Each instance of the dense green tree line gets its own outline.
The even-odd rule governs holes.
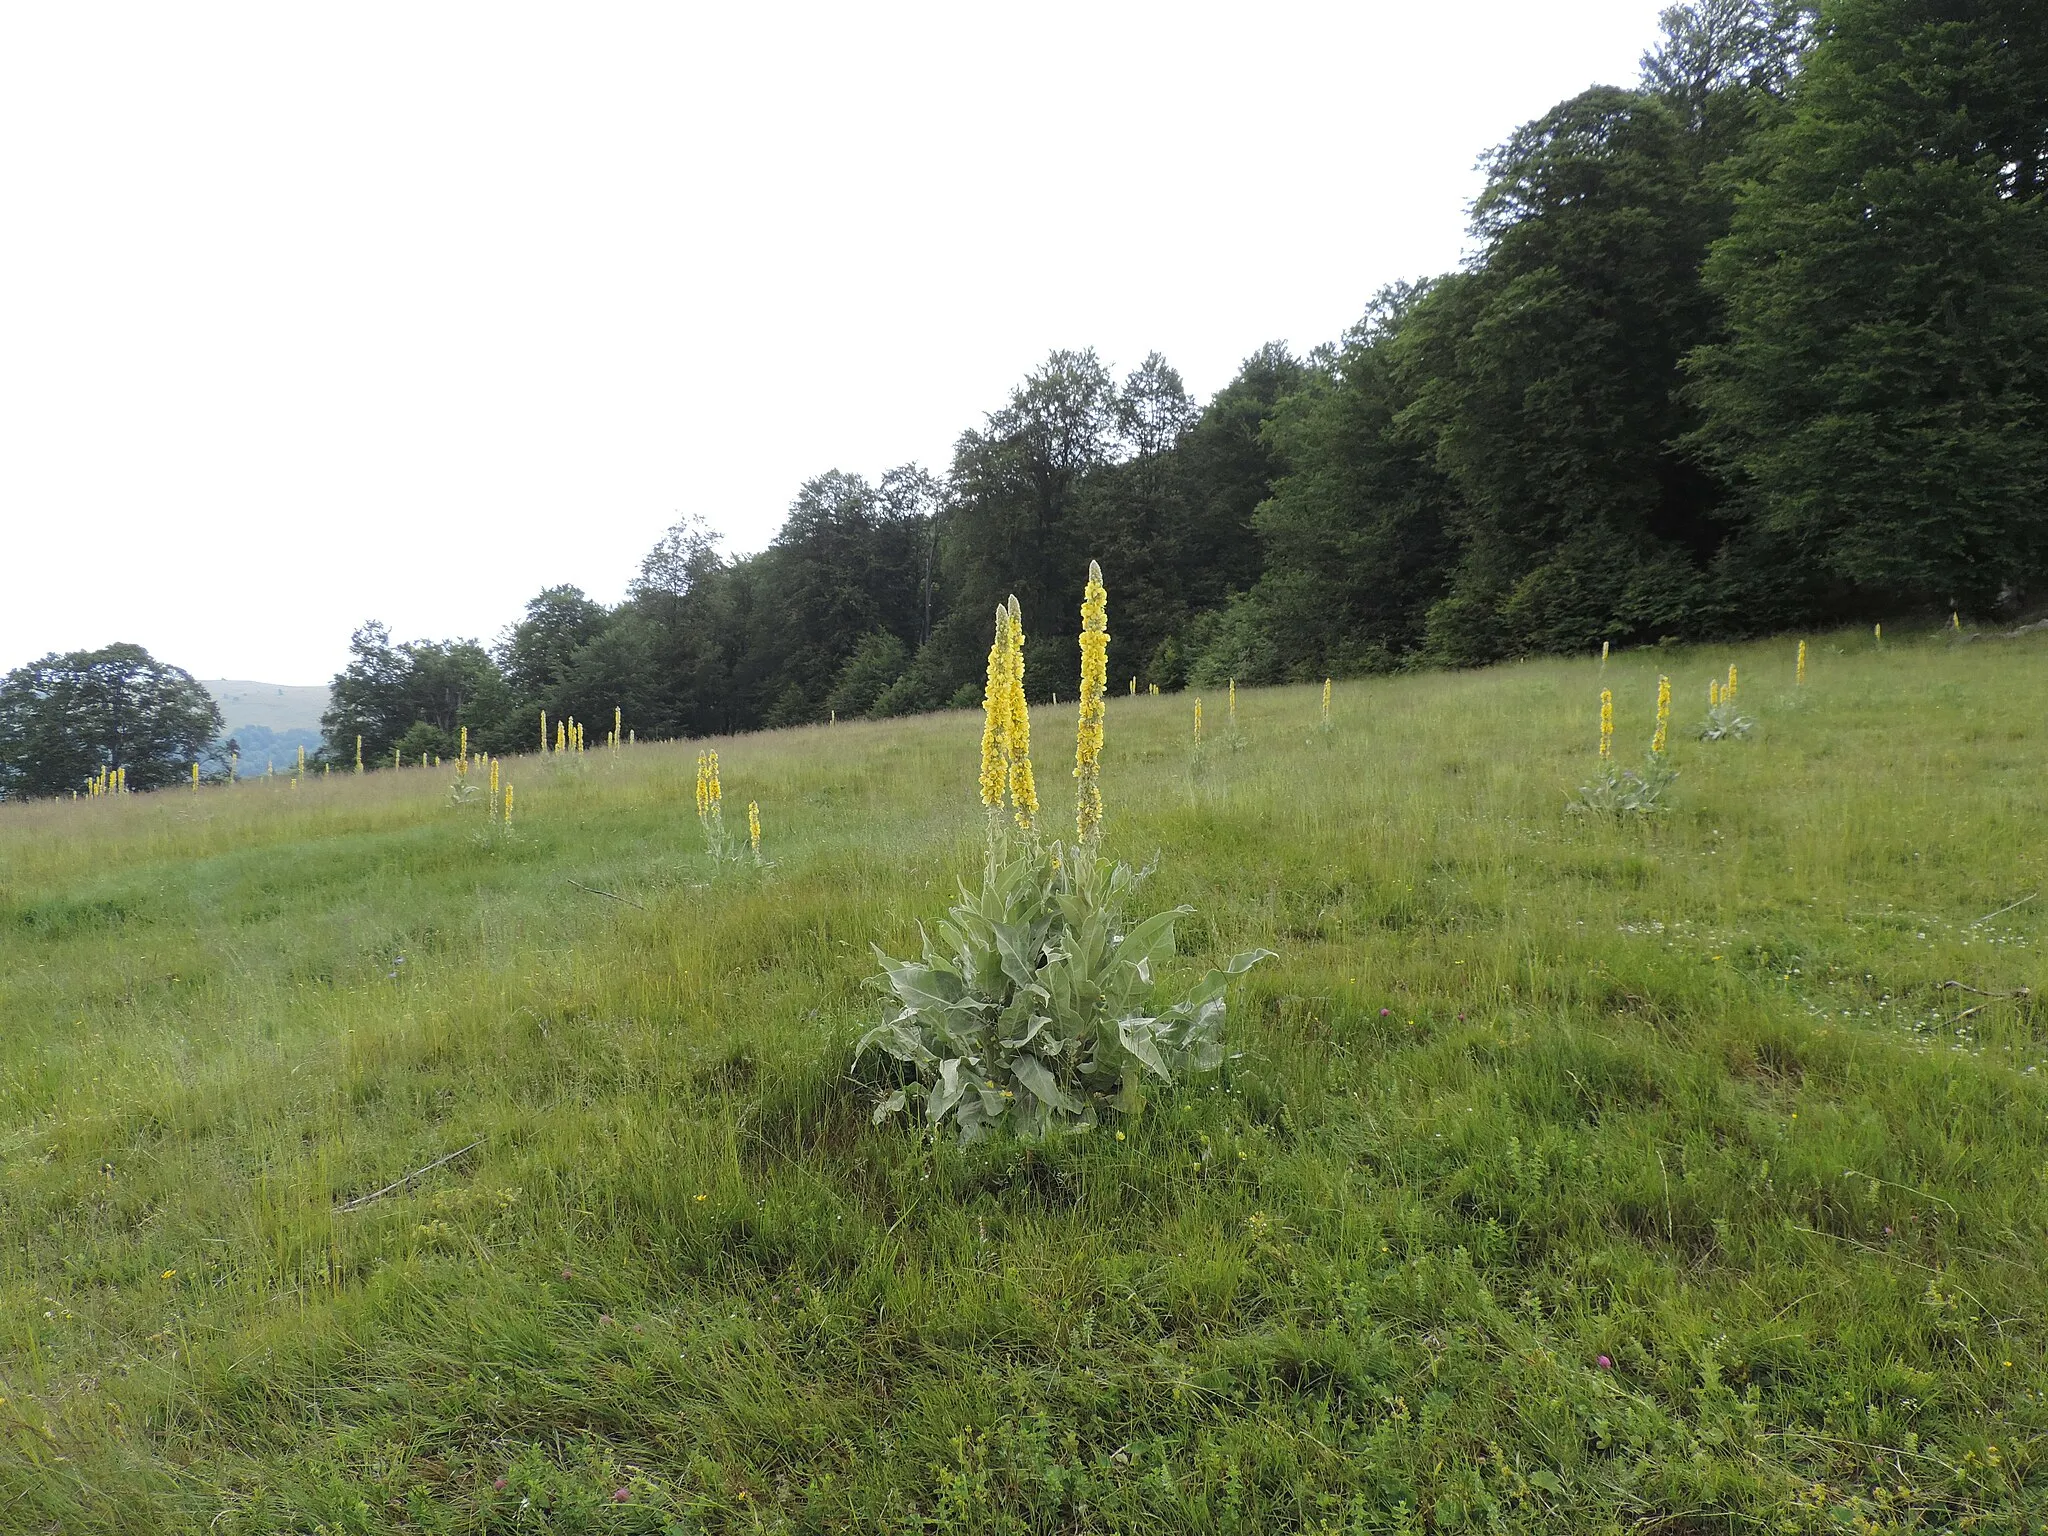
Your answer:
[[[942,476],[905,466],[874,481],[835,470],[801,487],[781,534],[760,554],[727,560],[699,522],[670,530],[616,608],[564,587],[540,594],[496,646],[393,643],[376,625],[359,632],[328,723],[331,753],[446,750],[462,722],[502,748],[534,741],[540,708],[603,725],[616,705],[644,736],[680,735],[939,707],[975,696],[993,604],[1013,590],[1039,622],[1027,649],[1034,695],[1071,692],[1077,668],[1069,618],[1090,556],[1113,574],[1118,678],[1159,685],[1304,677],[1744,632],[1936,606],[1990,614],[2038,599],[2048,562],[2048,10],[2024,0],[1698,0],[1671,10],[1634,86],[1591,88],[1526,125],[1485,158],[1470,259],[1459,271],[1381,292],[1352,332],[1303,358],[1269,345],[1204,404],[1156,354],[1120,380],[1091,351],[1055,352],[959,442]]]

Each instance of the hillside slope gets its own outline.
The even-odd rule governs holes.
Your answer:
[[[1258,944],[1280,953],[1231,992],[1233,1062],[1114,1134],[962,1149],[871,1118],[873,1068],[849,1077],[850,1042],[874,1013],[872,941],[902,955],[979,862],[975,716],[954,714],[720,741],[728,807],[760,802],[769,867],[713,871],[697,837],[688,744],[505,765],[518,794],[509,838],[427,770],[0,809],[0,1339],[0,1530],[126,1532],[1211,1532],[1616,1529],[2017,1529],[2048,1514],[2042,1246],[2048,1223],[2048,1017],[2038,1001],[2048,906],[2048,635],[1978,645],[1819,640],[1800,688],[1789,642],[1339,684],[1327,739],[1311,688],[1242,693],[1235,732],[1212,694],[1205,763],[1190,765],[1188,697],[1112,700],[1104,771],[1111,852],[1158,865],[1145,904],[1191,903],[1187,965]],[[1566,794],[1591,774],[1603,680],[1627,761],[1646,744],[1659,670],[1677,687],[1671,814],[1648,827],[1567,815]],[[1732,659],[1757,736],[1705,745],[1685,730]],[[1072,712],[1033,716],[1049,823],[1064,828]]]
[[[201,684],[215,699],[229,733],[243,726],[254,726],[278,733],[319,731],[321,714],[328,708],[330,692],[326,685],[282,685],[242,680],[202,679]]]

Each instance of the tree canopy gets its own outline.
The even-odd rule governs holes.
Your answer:
[[[212,696],[184,670],[158,661],[139,645],[118,643],[95,650],[49,655],[0,677],[0,798],[31,798],[78,793],[102,770],[124,770],[128,786],[140,792],[186,780],[193,765],[205,758],[224,725]]]

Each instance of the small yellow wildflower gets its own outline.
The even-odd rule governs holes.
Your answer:
[[[1669,676],[1660,675],[1658,687],[1656,725],[1651,748],[1653,754],[1661,755],[1665,750],[1667,741],[1670,710],[1671,688]]]
[[[1613,718],[1612,690],[1603,689],[1601,693],[1599,757],[1603,760],[1610,759],[1612,754]]]

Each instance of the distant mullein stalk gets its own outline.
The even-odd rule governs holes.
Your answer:
[[[1228,727],[1230,734],[1234,737],[1237,733],[1237,706],[1236,702],[1237,694],[1235,679],[1231,678],[1228,684]]]
[[[198,792],[200,785],[200,765],[196,760],[191,767],[191,786],[194,793]]]
[[[1610,760],[1612,753],[1613,717],[1612,690],[1603,689],[1601,693],[1599,757],[1603,760]]]
[[[1007,722],[1008,778],[1011,799],[1018,828],[1027,833],[1032,832],[1039,807],[1030,752],[1030,725],[1025,686],[1024,630],[1021,619],[1021,607],[1013,593],[1008,601],[1011,642],[1009,658],[1009,717]]]
[[[540,730],[540,750],[544,754],[548,751],[550,739],[548,731],[547,712],[542,708],[539,712]]]
[[[748,822],[749,840],[753,858],[757,865],[761,863],[761,824],[758,803],[750,801],[748,807]]]
[[[1737,667],[1732,662],[1729,668],[1727,681],[1723,694],[1723,702],[1732,704],[1735,700],[1737,692],[1738,678]]]
[[[1611,642],[1603,639],[1600,661],[1601,669],[1603,672],[1608,661]]]
[[[1721,686],[1718,680],[1710,680],[1709,689],[1709,704],[1710,710],[1717,709],[1721,701]]]
[[[1656,724],[1651,747],[1652,754],[1660,756],[1665,751],[1667,743],[1671,696],[1670,678],[1660,674],[1658,686]]]
[[[1074,776],[1077,782],[1076,826],[1078,840],[1087,846],[1099,838],[1103,807],[1099,779],[1099,762],[1104,740],[1106,713],[1105,693],[1109,639],[1107,628],[1107,594],[1098,563],[1091,560],[1082,608],[1080,693]]]
[[[1796,684],[1803,686],[1806,679],[1807,649],[1807,643],[1803,638],[1799,643],[1797,656],[1795,680]]]
[[[355,771],[359,774],[365,772],[364,767],[362,747],[362,738],[360,734],[356,735]]]
[[[508,783],[504,790],[502,825],[509,830],[513,819],[514,797],[514,787]]]
[[[468,730],[467,725],[460,726],[459,773],[466,777],[469,769],[468,740]]]
[[[1321,728],[1327,736],[1332,727],[1331,705],[1332,701],[1332,680],[1326,676],[1323,686],[1321,704]]]
[[[1193,742],[1198,749],[1202,743],[1202,700],[1198,697],[1194,700],[1193,719]]]
[[[500,777],[498,761],[494,757],[490,761],[490,803],[492,814],[496,816],[500,790]]]
[[[612,748],[615,756],[622,743],[622,712],[620,707],[615,705],[614,716],[614,730],[612,734]]]

